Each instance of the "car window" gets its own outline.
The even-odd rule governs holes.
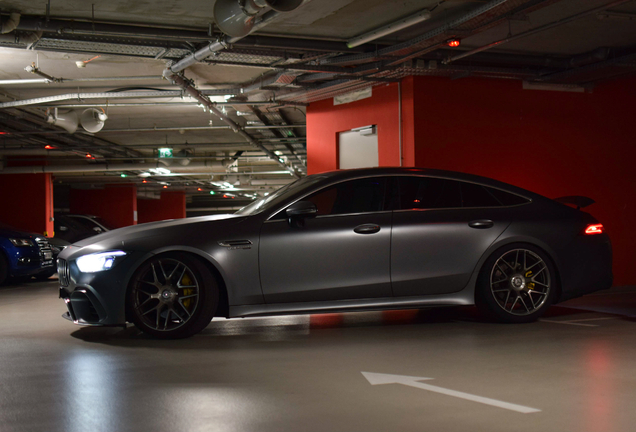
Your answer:
[[[386,194],[386,178],[365,178],[350,181],[346,181],[320,191],[305,199],[315,204],[318,210],[317,216],[324,215],[349,214],[375,212],[385,210]]]
[[[488,207],[497,207],[523,204],[529,202],[526,198],[496,189],[477,184],[445,179],[426,177],[399,177],[398,197],[392,208],[409,209],[463,208]]]
[[[316,216],[327,215],[350,214],[374,212],[381,211],[387,209],[388,204],[387,193],[387,178],[366,178],[342,182],[321,190],[303,199],[303,201],[309,201],[315,204],[318,211]],[[285,219],[286,215],[284,209],[278,213],[271,219]]]
[[[502,205],[485,187],[477,184],[461,182],[462,203],[462,207],[498,207]]]
[[[459,182],[451,180],[428,177],[400,177],[398,181],[398,190],[397,207],[401,209],[424,209],[447,208],[457,208],[462,206]]]
[[[497,189],[491,188],[486,187],[486,190],[491,194],[504,206],[510,206],[524,204],[530,202],[528,199],[520,196]]]
[[[311,175],[284,186],[272,194],[257,200],[242,208],[235,213],[239,215],[252,215],[271,209],[292,195],[297,193],[304,188],[312,187],[317,182],[324,180],[324,176],[315,175]]]

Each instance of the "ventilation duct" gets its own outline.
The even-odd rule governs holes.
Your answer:
[[[19,24],[21,16],[19,13],[11,13],[7,19],[0,18],[0,33],[5,34],[9,33],[16,29]]]
[[[253,29],[256,19],[256,15],[263,9],[268,7],[278,12],[288,12],[297,8],[302,4],[303,0],[217,0],[214,6],[214,15],[216,23],[220,30],[226,34],[235,37],[243,37],[249,34]]]

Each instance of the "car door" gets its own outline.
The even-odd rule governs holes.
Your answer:
[[[500,191],[495,194],[491,193],[492,188],[470,183],[438,178],[414,177],[398,177],[398,196],[393,218],[391,267],[393,292],[395,296],[414,296],[440,294],[456,292],[464,288],[483,253],[507,227],[510,222],[509,211],[495,195],[505,193]]]
[[[275,216],[263,224],[260,237],[259,258],[261,281],[265,302],[272,303],[302,302],[387,297],[391,297],[390,266],[391,211],[387,210],[388,186],[387,178],[365,178],[345,181],[322,189],[303,199],[314,204],[317,209],[317,215],[301,219],[301,223],[289,223],[284,208]]]

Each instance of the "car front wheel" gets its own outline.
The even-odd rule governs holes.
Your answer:
[[[554,298],[556,290],[556,271],[548,256],[540,249],[528,244],[511,244],[498,250],[488,258],[483,267],[478,278],[475,295],[476,305],[483,314],[500,322],[519,323],[535,321],[544,313],[551,304]]]
[[[169,253],[154,257],[143,264],[134,274],[128,292],[128,311],[129,317],[137,328],[148,334],[161,339],[175,339],[189,337],[203,330],[212,320],[218,304],[219,292],[216,280],[208,268],[195,257],[184,253]]]

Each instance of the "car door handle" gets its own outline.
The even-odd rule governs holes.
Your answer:
[[[494,222],[491,220],[475,220],[468,223],[469,227],[477,229],[484,229],[491,228],[494,226]]]
[[[354,232],[360,234],[371,234],[379,232],[380,230],[381,229],[379,225],[371,224],[364,224],[358,226],[354,228]]]

